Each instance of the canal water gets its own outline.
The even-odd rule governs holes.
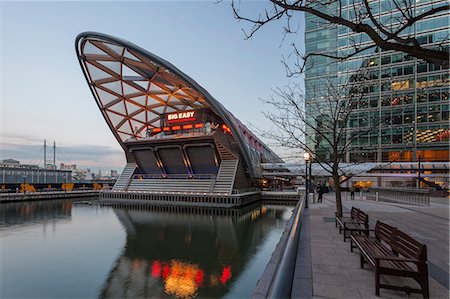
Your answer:
[[[269,205],[263,203],[232,210],[197,209],[153,207],[145,210],[123,209],[82,204],[68,200],[0,204],[0,298],[137,298],[141,297],[166,298],[249,298],[266,266],[292,212],[294,206]]]

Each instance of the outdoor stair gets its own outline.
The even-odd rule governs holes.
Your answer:
[[[136,168],[136,164],[134,163],[127,163],[124,169],[117,180],[112,190],[116,190],[121,191],[127,190],[127,188],[133,175]]]
[[[226,146],[223,145],[220,141],[216,140],[215,141],[216,147],[218,152],[221,159],[222,160],[234,160],[238,158],[228,150]]]
[[[212,192],[217,193],[222,193],[231,194],[233,187],[237,169],[239,162],[237,158],[232,160],[222,160],[219,169],[217,177],[212,188]]]
[[[169,179],[165,178],[155,179],[141,179],[137,178],[132,180],[128,188],[129,191],[137,191],[160,192],[176,192],[199,193],[209,193],[211,184],[213,183],[213,179]]]

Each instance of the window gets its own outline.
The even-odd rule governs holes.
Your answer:
[[[419,107],[417,111],[417,122],[421,123],[423,122],[427,122],[427,107]]]
[[[439,91],[433,91],[429,93],[429,100],[430,102],[439,101],[440,99],[440,95]]]
[[[417,94],[417,102],[419,103],[423,103],[428,102],[428,94],[424,91],[423,91]]]
[[[404,72],[404,76],[405,75],[413,74],[413,66],[405,66],[404,69],[403,74]]]
[[[382,56],[381,63],[383,65],[390,64],[391,62],[391,57],[389,56],[384,56],[383,58]]]

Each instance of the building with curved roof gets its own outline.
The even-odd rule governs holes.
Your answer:
[[[216,193],[231,194],[233,189],[239,189],[257,186],[261,173],[261,163],[283,161],[273,152],[230,112],[194,80],[167,61],[127,41],[107,35],[94,32],[83,32],[76,39],[76,49],[78,58],[88,84],[102,114],[115,137],[125,151],[127,165],[113,189],[121,190],[158,191],[170,189],[170,191],[199,191]]]

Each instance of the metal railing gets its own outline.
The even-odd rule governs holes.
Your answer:
[[[286,229],[281,238],[269,262],[269,264],[275,265],[275,267],[267,267],[260,281],[263,285],[258,285],[254,293],[254,297],[274,298],[290,298],[293,285],[294,274],[296,263],[303,216],[304,214],[305,201],[302,198],[298,203],[290,220],[288,221]],[[269,285],[265,285],[264,281],[268,282]],[[276,270],[270,270],[274,268]]]
[[[254,187],[249,187],[251,188],[234,189],[232,191],[233,196],[234,194],[238,194],[253,193],[261,191],[258,189],[260,188]]]
[[[402,203],[416,205],[430,205],[430,201],[431,191],[422,189],[412,188],[407,189],[401,188],[370,188],[368,193],[366,197],[367,200],[384,201],[389,202]]]

